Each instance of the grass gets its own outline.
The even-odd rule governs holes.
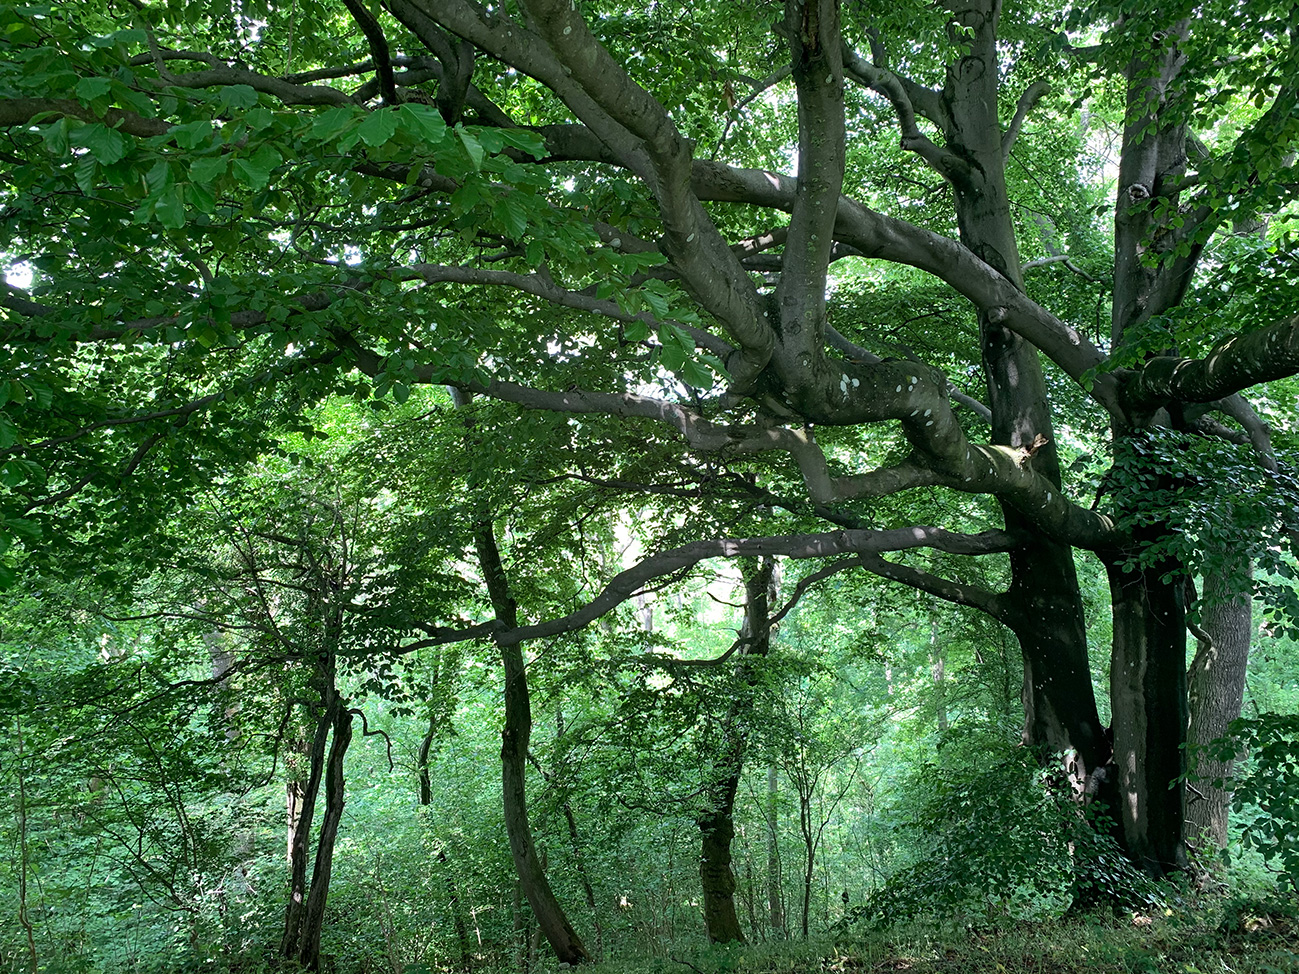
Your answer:
[[[1295,974],[1299,971],[1299,924],[1294,907],[1234,904],[1201,917],[1186,914],[1094,916],[1042,924],[1024,923],[983,930],[913,926],[881,931],[861,931],[833,940],[708,948],[647,959],[611,960],[588,970],[593,974],[801,974],[805,972],[907,972],[911,974]]]

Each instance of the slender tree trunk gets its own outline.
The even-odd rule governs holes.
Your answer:
[[[517,873],[525,896],[541,929],[561,962],[575,964],[590,960],[589,955],[550,887],[531,834],[526,799],[526,768],[532,721],[526,668],[519,643],[503,643],[500,648],[504,670],[504,702],[505,716],[502,738],[503,799],[505,824]],[[480,561],[498,620],[508,629],[518,628],[517,607],[511,595],[490,520],[483,516],[475,526],[475,538]]]
[[[310,887],[301,922],[302,931],[298,954],[299,964],[310,970],[319,970],[321,940],[326,906],[332,873],[332,861],[339,827],[345,803],[344,759],[351,740],[353,715],[342,699],[333,700],[333,735],[327,765],[325,787],[325,811],[318,840]]]
[[[949,719],[946,699],[945,660],[943,649],[939,642],[937,618],[933,618],[931,622],[930,655],[931,661],[931,674],[934,685],[936,720],[937,729],[940,734],[945,733],[949,726]]]
[[[802,940],[807,941],[810,930],[810,905],[813,882],[816,845],[811,816],[811,803],[815,786],[809,789],[800,788],[800,829],[805,848],[805,867],[803,879],[801,926]]]
[[[1213,783],[1232,774],[1232,761],[1219,761],[1209,752],[1196,750],[1225,735],[1230,724],[1241,715],[1252,631],[1252,600],[1248,587],[1252,574],[1249,560],[1238,555],[1233,559],[1229,557],[1221,572],[1204,578],[1203,604],[1197,650],[1188,677],[1189,726],[1188,741],[1197,757],[1193,770],[1196,779],[1187,791],[1186,812],[1188,840],[1201,840],[1209,849],[1220,850],[1227,845],[1230,792]],[[1244,591],[1232,591],[1231,582],[1246,586]]]
[[[752,708],[753,680],[751,660],[768,654],[770,605],[775,574],[775,560],[768,558],[756,564],[745,563],[742,568],[746,594],[744,622],[739,633],[743,644],[734,676],[736,689],[720,728],[720,745],[713,761],[714,777],[708,791],[708,807],[696,817],[701,836],[700,873],[705,925],[709,940],[716,943],[743,942],[745,938],[735,907],[736,883],[731,845],[735,834],[733,818],[736,794],[742,774],[748,717]]]
[[[317,715],[316,726],[309,754],[309,773],[305,784],[295,781],[289,783],[289,897],[280,951],[284,958],[297,958],[300,948],[303,918],[308,894],[307,875],[310,850],[310,838],[316,802],[325,768],[328,738],[333,716],[325,709]]]
[[[766,805],[767,839],[767,854],[766,881],[769,924],[774,935],[782,939],[785,934],[785,920],[783,904],[783,891],[778,826],[778,793],[779,777],[777,767],[773,764],[768,767]]]
[[[526,769],[532,721],[525,662],[519,643],[499,642],[504,672],[504,720],[501,749],[504,820],[519,883],[546,938],[562,963],[577,964],[591,959],[548,882],[531,834],[526,797]],[[497,545],[490,511],[482,503],[473,527],[476,551],[497,622],[506,630],[518,629],[518,611]],[[468,395],[454,388],[449,391],[457,408],[468,406]],[[472,421],[466,421],[466,429],[472,429]]]
[[[28,881],[30,870],[30,846],[28,836],[28,807],[26,781],[24,737],[21,718],[16,718],[17,751],[16,758],[18,791],[16,808],[19,845],[19,897],[18,918],[25,934],[30,974],[37,974],[39,966],[33,926],[28,914]]]
[[[595,933],[595,955],[597,959],[603,954],[603,935],[595,892],[585,865],[585,859],[574,812],[571,802],[566,793],[561,807],[567,826],[576,869],[592,919],[592,923]],[[562,737],[564,733],[564,721],[562,708],[556,710],[556,724],[557,736]]]
[[[1114,616],[1114,643],[1111,670],[1111,688],[1118,816],[1127,853],[1150,875],[1161,876],[1187,867],[1183,837],[1183,800],[1179,780],[1184,772],[1187,719],[1185,585],[1176,565],[1162,564],[1132,569],[1124,567],[1124,555],[1107,559]]]

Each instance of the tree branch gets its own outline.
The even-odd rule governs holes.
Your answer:
[[[162,119],[149,118],[130,111],[113,108],[98,113],[71,99],[17,97],[0,99],[0,127],[25,126],[40,116],[51,116],[75,118],[89,122],[100,122],[125,133],[141,137],[150,137],[164,134],[171,129],[170,123]]]
[[[1015,113],[1010,124],[1001,138],[1003,164],[1009,161],[1011,151],[1028,114],[1045,95],[1050,92],[1050,83],[1044,80],[1040,80],[1032,85],[1022,93],[1017,105]]]
[[[915,108],[907,88],[900,78],[887,69],[868,63],[844,44],[844,63],[847,74],[864,87],[885,97],[893,107],[901,133],[901,148],[917,154],[936,172],[951,182],[967,178],[969,165],[954,153],[937,145],[923,134],[918,127]]]
[[[398,100],[389,48],[381,26],[362,0],[344,0],[344,4],[366,37],[371,53],[384,106],[397,104]]]
[[[1008,551],[1016,545],[1016,538],[1005,532],[991,531],[976,535],[959,535],[938,528],[917,526],[890,530],[844,530],[828,533],[741,539],[723,539],[699,541],[651,556],[614,577],[595,599],[568,615],[542,623],[497,632],[497,642],[507,645],[538,638],[545,638],[580,629],[632,597],[649,581],[690,567],[705,559],[781,555],[796,559],[817,558],[839,554],[903,550],[920,547],[929,547],[960,554],[985,554]]]

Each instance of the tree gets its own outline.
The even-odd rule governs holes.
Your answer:
[[[749,498],[789,514],[763,537],[707,539],[652,553],[579,609],[543,622],[517,626],[496,606],[500,646],[580,628],[654,579],[714,557],[836,558],[823,571],[863,570],[981,611],[1016,633],[1024,660],[1025,740],[1069,755],[1076,789],[1114,802],[1128,853],[1155,875],[1183,866],[1182,751],[1186,728],[1186,560],[1173,522],[1145,503],[1177,481],[1177,470],[1146,476],[1141,458],[1177,456],[1153,430],[1206,438],[1231,429],[1266,449],[1267,429],[1240,393],[1299,371],[1299,319],[1284,300],[1249,328],[1178,317],[1236,219],[1284,208],[1297,91],[1284,3],[1251,3],[1251,36],[1240,35],[1235,0],[1148,6],[1121,0],[1066,9],[983,0],[896,4],[887,14],[829,0],[639,8],[533,0],[488,8],[466,1],[387,0],[376,6],[109,2],[40,12],[8,7],[0,113],[10,137],[5,251],[32,276],[12,275],[3,299],[5,514],[23,557],[36,557],[33,535],[106,541],[137,531],[263,437],[269,424],[330,393],[406,400],[414,383],[438,384],[557,415],[596,438],[609,416],[717,485],[722,465],[761,472]],[[1112,744],[1096,713],[1073,549],[1096,551],[1108,569],[1113,605]],[[1079,112],[1103,120],[1114,105],[1122,132],[1113,220],[1114,260],[1086,249],[1099,233],[1080,164]],[[918,548],[1011,558],[1010,586],[997,592],[884,555]],[[935,286],[974,320],[974,330],[881,321],[891,286]],[[1112,456],[1135,475],[1109,478],[1093,504],[1059,455],[1075,428],[1100,437],[1106,424]],[[1062,145],[1068,195],[1037,202],[1035,159]],[[1103,275],[1112,313],[1109,338],[1087,334],[1096,296],[1076,282]],[[983,383],[986,405],[953,386],[948,377]],[[837,291],[855,273],[864,281],[861,304]],[[945,507],[911,499],[923,488],[941,488]]]

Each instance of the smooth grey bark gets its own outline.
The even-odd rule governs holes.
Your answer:
[[[1194,778],[1186,793],[1187,840],[1207,855],[1227,846],[1230,791],[1214,783],[1231,775],[1233,761],[1220,761],[1203,747],[1226,734],[1230,724],[1241,715],[1252,631],[1252,599],[1249,587],[1252,577],[1250,561],[1237,553],[1229,552],[1222,570],[1205,576],[1197,648],[1188,676],[1189,727],[1187,740],[1195,759],[1192,769]]]
[[[1126,851],[1149,873],[1158,876],[1187,867],[1184,839],[1184,774],[1187,719],[1185,567],[1170,561],[1143,568],[1124,568],[1124,554],[1104,555],[1112,593],[1114,642],[1111,660],[1111,708],[1119,822]],[[1179,185],[1187,170],[1187,122],[1163,117],[1168,106],[1176,103],[1179,73],[1185,60],[1177,40],[1184,39],[1189,26],[1183,21],[1168,36],[1174,41],[1128,64],[1126,113],[1116,201],[1112,340],[1119,345],[1146,321],[1177,306],[1183,299],[1203,244],[1189,244],[1177,251],[1184,238],[1159,215],[1164,206],[1194,228],[1199,221],[1179,215]],[[1116,451],[1127,437],[1144,428],[1172,425],[1174,417],[1158,401],[1140,400],[1129,389],[1125,413],[1111,424]],[[1158,542],[1167,529],[1154,525],[1134,537],[1136,545]]]
[[[1008,601],[1014,612],[1003,618],[1018,638],[1023,659],[1024,741],[1045,753],[1067,752],[1074,787],[1082,793],[1092,775],[1111,758],[1094,699],[1080,589],[1071,549],[1043,534],[1013,504],[1001,503],[1007,529],[1019,533],[1024,540],[1011,554],[1011,582]],[[975,0],[955,6],[950,31],[968,45],[968,54],[949,66],[937,114],[947,145],[932,163],[953,185],[961,241],[1022,292],[1024,281],[1005,178],[1005,162],[1016,131],[1004,131],[998,116],[999,81],[997,39],[1001,0]],[[1059,489],[1061,479],[1049,398],[1037,349],[986,311],[979,314],[981,352],[991,418],[991,443],[1031,452],[1033,470]]]

